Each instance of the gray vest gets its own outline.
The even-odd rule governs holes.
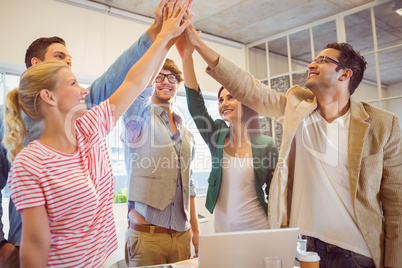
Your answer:
[[[178,175],[178,157],[170,136],[169,132],[160,116],[151,109],[151,115],[150,122],[142,134],[140,140],[136,142],[137,150],[129,156],[131,157],[132,172],[129,183],[128,198],[129,201],[137,201],[143,203],[160,210],[164,209],[174,200]],[[184,211],[189,219],[190,188],[189,190],[190,168],[192,152],[192,147],[194,143],[193,136],[184,126],[180,126],[180,131],[182,138],[180,154],[181,176],[182,182]]]

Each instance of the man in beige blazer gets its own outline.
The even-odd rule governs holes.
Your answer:
[[[279,93],[258,81],[250,74],[229,61],[211,49],[202,41],[194,27],[190,26],[186,31],[188,40],[208,64],[207,73],[225,87],[238,100],[254,109],[261,114],[274,118],[283,125],[283,137],[278,164],[272,180],[269,196],[268,220],[270,228],[290,227],[299,227],[301,234],[308,235],[308,250],[319,252],[321,259],[319,267],[402,267],[402,168],[401,129],[396,115],[355,99],[352,95],[361,82],[366,65],[364,58],[349,45],[345,43],[330,43],[308,66],[309,72],[306,86],[309,90],[296,86],[291,87],[286,94]]]

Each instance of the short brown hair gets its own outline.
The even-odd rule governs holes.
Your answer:
[[[39,38],[32,42],[31,44],[26,51],[25,58],[25,63],[27,68],[31,67],[32,66],[31,59],[34,57],[38,58],[39,60],[44,61],[45,55],[49,46],[55,43],[59,43],[65,46],[67,46],[65,42],[62,38],[55,36],[51,37],[45,37]]]
[[[176,84],[180,84],[184,79],[183,78],[183,74],[178,67],[174,61],[168,58],[166,58],[165,62],[162,68],[162,70],[168,70],[174,74],[177,75],[178,79],[178,83]]]

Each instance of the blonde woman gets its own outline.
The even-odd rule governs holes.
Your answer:
[[[29,68],[22,75],[19,88],[9,93],[7,99],[6,132],[4,140],[12,165],[9,182],[12,197],[18,210],[22,216],[22,235],[20,251],[21,267],[100,267],[117,246],[112,208],[113,196],[113,179],[110,161],[105,142],[105,137],[112,129],[118,119],[159,71],[169,50],[172,39],[177,37],[187,26],[189,21],[181,21],[188,4],[187,0],[183,6],[169,2],[164,11],[162,29],[145,55],[132,67],[123,83],[109,99],[87,112],[84,97],[89,92],[78,84],[68,65],[58,61],[45,62]],[[21,109],[34,120],[44,122],[45,128],[43,136],[22,149],[26,128],[21,116]]]

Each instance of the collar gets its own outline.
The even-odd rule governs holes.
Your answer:
[[[150,106],[151,108],[158,116],[163,117],[168,117],[167,111],[161,107],[159,105],[152,102],[151,102]],[[173,105],[173,111],[172,109],[173,119],[176,124],[182,125],[183,120],[174,110],[176,107],[177,106]]]

